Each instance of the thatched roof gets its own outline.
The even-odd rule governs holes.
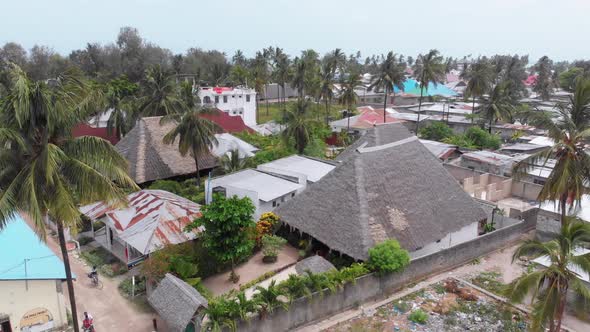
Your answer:
[[[285,223],[313,237],[331,248],[355,259],[364,260],[368,258],[368,249],[387,238],[396,238],[405,249],[414,251],[468,225],[486,218],[486,214],[469,195],[465,193],[455,180],[432,154],[402,124],[388,124],[376,127],[366,132],[356,143],[345,150],[337,160],[340,164],[331,172],[297,196],[281,205],[275,211]]]
[[[171,274],[167,273],[164,278],[153,292],[148,298],[149,303],[166,322],[171,332],[184,332],[187,326],[200,308],[206,308],[208,304],[207,300],[196,290],[185,282]]]
[[[170,130],[174,128],[174,124],[170,123],[165,125],[160,125],[160,121],[161,117],[145,117],[140,119],[134,128],[116,145],[116,149],[129,161],[129,173],[136,183],[140,184],[146,182],[178,176],[191,174],[196,172],[196,167],[193,157],[189,154],[183,157],[178,150],[177,143],[170,145],[163,144],[163,138]],[[200,171],[215,167],[217,162],[215,157],[210,154],[206,154],[198,157]]]
[[[295,269],[298,274],[303,274],[308,271],[315,274],[325,272],[336,269],[334,265],[327,260],[322,257],[318,255],[316,255],[304,259],[300,261],[295,264]]]

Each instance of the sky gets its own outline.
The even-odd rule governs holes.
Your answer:
[[[348,53],[360,50],[363,57],[390,51],[413,56],[433,48],[439,49],[444,55],[455,57],[513,53],[529,54],[532,61],[546,54],[554,60],[568,60],[590,58],[590,21],[587,17],[590,12],[590,0],[392,0],[355,1],[347,0],[221,0],[215,1],[187,0],[0,0],[0,44],[13,41],[29,49],[35,44],[46,45],[63,54],[85,47],[87,42],[109,43],[114,41],[121,26],[131,26],[137,28],[144,39],[169,49],[176,53],[183,53],[189,48],[217,49],[230,55],[240,48],[247,56],[253,56],[257,50],[273,45],[281,47],[289,54],[296,55],[303,49],[313,48],[322,54],[339,47]]]

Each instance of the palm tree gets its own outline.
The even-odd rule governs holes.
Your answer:
[[[537,153],[515,165],[515,176],[520,176],[540,164],[545,165],[550,158],[556,158],[556,163],[538,196],[538,201],[558,201],[561,214],[561,223],[565,224],[567,204],[572,209],[580,204],[582,196],[590,191],[586,186],[590,178],[590,158],[585,151],[585,147],[590,138],[590,79],[579,79],[575,87],[574,95],[570,97],[570,101],[566,104],[557,104],[557,110],[559,115],[556,119],[548,113],[537,112],[533,113],[531,122],[537,126],[547,130],[549,136],[555,143],[550,149]]]
[[[281,307],[287,310],[290,303],[282,301],[279,297],[281,296],[285,296],[285,292],[277,285],[275,280],[272,280],[266,289],[265,287],[258,286],[254,289],[257,291],[253,296],[253,300],[260,308],[260,314],[263,319],[267,314],[272,314],[277,307]]]
[[[535,65],[534,68],[537,73],[538,74],[534,85],[533,90],[541,96],[542,100],[546,101],[550,99],[552,93],[554,88],[554,83],[552,79],[552,72],[553,62],[546,56],[542,56]]]
[[[285,118],[285,128],[282,133],[283,138],[287,144],[291,139],[294,141],[296,150],[299,154],[303,154],[304,151],[311,139],[311,128],[312,120],[309,119],[308,114],[309,102],[304,100],[298,100],[294,107],[287,111]]]
[[[219,126],[213,122],[200,116],[205,111],[199,107],[194,107],[190,109],[186,107],[184,112],[165,116],[160,120],[160,125],[164,125],[170,123],[176,124],[163,138],[163,144],[173,144],[178,136],[178,149],[181,155],[185,156],[189,153],[193,158],[195,163],[196,171],[197,186],[200,186],[200,171],[198,159],[209,152],[214,146],[218,144],[215,134],[220,131]]]
[[[541,242],[537,240],[528,240],[519,246],[513,255],[512,262],[520,257],[541,255],[549,259],[549,266],[540,266],[536,271],[524,274],[509,284],[506,290],[507,295],[511,301],[519,303],[523,301],[526,295],[533,291],[533,309],[531,330],[536,331],[544,331],[548,327],[550,332],[561,331],[561,324],[567,300],[566,298],[568,290],[572,290],[586,300],[590,300],[590,289],[580,280],[579,272],[590,273],[590,254],[576,255],[577,250],[588,245],[590,241],[590,224],[576,219],[567,219],[561,228],[558,237],[548,242]]]
[[[334,82],[334,76],[332,68],[329,63],[323,63],[320,73],[321,77],[320,98],[325,102],[326,116],[326,126],[329,125],[330,105],[334,96],[333,94]]]
[[[432,82],[436,88],[438,83],[443,82],[445,75],[445,65],[443,57],[439,54],[438,50],[434,49],[429,51],[426,55],[419,55],[415,62],[414,75],[417,79],[420,86],[419,106],[416,127],[416,133],[418,133],[420,121],[421,106],[422,104],[424,89],[428,90],[428,85]]]
[[[236,323],[232,315],[228,315],[228,312],[236,310],[235,302],[228,299],[222,296],[220,296],[208,301],[207,308],[204,309],[204,313],[207,318],[204,322],[202,329],[204,331],[219,332],[223,331],[223,328],[227,328],[231,331],[236,331]]]
[[[251,71],[251,75],[253,79],[254,83],[254,88],[257,94],[256,100],[257,120],[258,123],[259,108],[260,100],[261,96],[265,93],[265,89],[268,82],[268,73],[267,66],[268,66],[266,58],[261,52],[257,52]],[[269,111],[268,104],[268,99],[265,95],[266,104],[266,108],[267,116]]]
[[[468,80],[465,92],[465,98],[472,98],[472,114],[475,114],[475,104],[476,96],[480,98],[491,89],[491,86],[493,82],[493,68],[486,58],[480,58],[461,74],[462,78]]]
[[[303,98],[304,94],[304,88],[306,84],[305,80],[306,76],[306,63],[301,59],[295,58],[293,65],[294,69],[291,84],[293,88],[297,89],[299,99]]]
[[[238,149],[231,150],[220,158],[220,166],[226,174],[232,173],[241,170],[245,168],[247,164],[247,157],[241,158],[240,153]]]
[[[357,94],[355,90],[360,87],[362,83],[360,78],[360,74],[354,72],[350,72],[346,80],[341,83],[341,89],[339,97],[339,103],[347,107],[347,116],[348,122],[347,127],[347,131],[350,131],[350,116],[354,111],[354,106],[357,104],[358,98]]]
[[[179,113],[183,109],[182,101],[179,97],[178,85],[176,82],[174,75],[165,70],[159,65],[155,65],[146,70],[146,76],[141,90],[142,96],[139,100],[138,116],[162,116]]]
[[[404,90],[405,74],[404,75],[405,66],[401,60],[401,58],[398,59],[397,55],[390,51],[387,56],[381,64],[380,64],[378,73],[374,76],[368,90],[377,89],[384,91],[384,124],[386,121],[386,112],[387,101],[390,92],[394,92],[394,86],[403,91]]]
[[[78,206],[99,201],[124,202],[125,190],[138,188],[126,172],[128,166],[126,160],[118,154],[110,143],[100,138],[87,136],[72,139],[71,131],[74,126],[85,119],[93,110],[88,107],[95,101],[94,92],[84,80],[73,72],[67,72],[50,81],[32,81],[17,65],[12,65],[8,72],[10,79],[4,96],[0,101],[0,166],[0,229],[17,214],[24,213],[31,219],[40,238],[44,240],[46,235],[46,221],[51,218],[56,224],[60,247],[64,262],[68,290],[75,332],[79,330],[74,290],[64,231],[68,227],[74,228],[81,221]]]
[[[498,120],[507,121],[511,121],[512,115],[515,111],[515,107],[512,103],[509,93],[509,88],[512,82],[506,81],[497,84],[491,92],[489,97],[483,100],[479,114],[484,119],[488,119],[488,127],[489,133],[492,133],[492,124]]]

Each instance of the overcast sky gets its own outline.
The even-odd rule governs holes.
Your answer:
[[[530,54],[532,60],[546,54],[555,59],[569,59],[590,58],[590,0],[379,0],[375,1],[345,0],[218,0],[214,1],[192,0],[0,0],[0,44],[11,41],[20,43],[27,49],[36,44],[48,45],[64,55],[75,49],[84,48],[87,42],[109,43],[115,40],[121,26],[137,27],[145,39],[178,53],[192,47],[221,50],[231,55],[235,50],[240,49],[250,56],[257,50],[270,45],[278,45],[293,55],[306,48],[313,48],[322,53],[338,47],[348,52],[361,51],[363,56],[393,51],[407,55],[414,55],[435,47],[445,55],[455,56],[506,53]]]

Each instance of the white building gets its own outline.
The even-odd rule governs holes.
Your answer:
[[[218,87],[203,87],[198,90],[198,95],[203,106],[215,107],[231,116],[240,116],[246,125],[250,127],[256,126],[256,93],[254,89],[244,88]]]

